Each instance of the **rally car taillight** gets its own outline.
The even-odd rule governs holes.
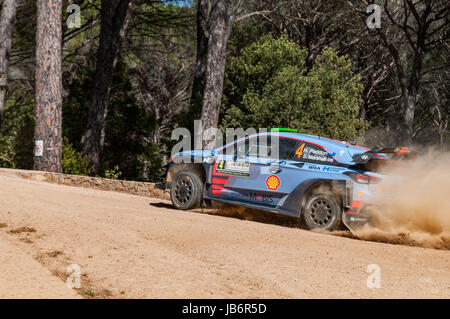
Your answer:
[[[350,177],[356,182],[362,184],[375,184],[380,182],[381,180],[380,178],[370,175],[366,174],[362,174],[353,172],[346,172],[343,174],[345,174]]]

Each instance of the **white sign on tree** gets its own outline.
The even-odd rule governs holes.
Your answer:
[[[35,143],[35,155],[36,157],[40,157],[43,156],[43,140],[36,140]]]

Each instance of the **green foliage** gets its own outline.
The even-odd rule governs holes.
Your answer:
[[[130,180],[137,180],[142,181],[155,180],[160,173],[162,158],[158,145],[154,144],[151,138],[154,134],[158,125],[155,114],[151,109],[145,107],[145,105],[138,102],[133,92],[130,80],[122,75],[131,73],[130,69],[123,63],[119,63],[117,67],[117,75],[113,80],[116,90],[111,96],[109,104],[108,114],[106,119],[105,142],[103,156],[104,166],[107,170],[118,165],[123,178]]]
[[[142,153],[138,157],[139,162],[138,165],[139,175],[143,177],[147,180],[156,181],[162,173],[162,169],[163,159],[161,155],[161,147],[156,144],[151,143],[145,147]],[[165,143],[163,140],[161,144]]]
[[[265,36],[258,41],[243,50],[240,56],[232,59],[228,65],[223,112],[222,127],[264,128],[281,127],[288,127],[297,128],[303,133],[319,135],[342,139],[353,139],[367,128],[368,124],[357,119],[361,88],[359,77],[352,72],[350,62],[347,57],[339,57],[334,49],[324,50],[311,70],[308,74],[305,65],[306,51],[290,41],[284,36],[279,39],[275,39],[269,36]]]
[[[111,169],[106,169],[104,173],[104,177],[110,179],[119,179],[119,177],[123,174],[120,171],[119,167],[120,166],[116,165]]]
[[[67,137],[75,149],[81,149],[81,137],[86,127],[90,103],[91,103],[94,72],[93,68],[85,67],[87,68],[79,69],[75,72],[73,81],[67,81],[64,84],[65,90],[69,93],[63,100],[63,121],[62,125],[63,129],[63,135]],[[69,72],[65,72],[64,81],[70,76]]]
[[[6,101],[4,117],[0,131],[0,167],[31,169],[33,168],[33,136],[34,132],[33,99],[22,90],[18,90],[10,95]]]
[[[77,152],[69,141],[70,140],[66,137],[63,138],[62,155],[62,166],[64,174],[80,175],[84,175],[84,176],[88,175],[92,172],[89,164],[90,160],[89,156],[85,156],[82,152]]]
[[[225,82],[224,102],[225,108],[229,105],[239,106],[247,92],[251,92],[260,95],[262,92],[266,83],[276,75],[281,70],[287,66],[297,66],[302,70],[304,67],[304,62],[306,58],[306,51],[300,48],[294,43],[291,42],[284,36],[277,40],[273,39],[271,35],[265,35],[258,41],[242,50],[240,55],[229,60],[227,67]]]

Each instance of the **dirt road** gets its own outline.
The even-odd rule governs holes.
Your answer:
[[[76,291],[85,297],[152,298],[403,298],[450,298],[450,251],[377,243],[310,232],[300,229],[196,212],[184,212],[170,209],[167,202],[138,196],[66,186],[28,180],[3,172],[0,175],[0,254],[6,254],[4,247],[11,247],[7,252],[15,262],[0,265],[2,279],[14,283],[7,286],[0,284],[0,297],[36,296],[37,291],[42,291],[42,297],[72,297],[65,286],[67,265],[78,264],[81,270],[81,288]],[[379,265],[381,272],[381,287],[369,289],[367,285],[367,267],[371,264]]]
[[[82,298],[77,292],[67,287],[59,278],[52,276],[49,270],[43,266],[31,256],[7,240],[0,240],[0,298]]]

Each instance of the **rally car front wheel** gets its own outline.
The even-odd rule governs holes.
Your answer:
[[[201,205],[202,199],[203,183],[201,177],[195,172],[191,172],[187,171],[178,173],[171,184],[170,194],[172,202],[177,209],[187,210],[199,207]]]
[[[342,210],[339,202],[331,192],[316,192],[307,197],[305,204],[304,203],[302,218],[305,225],[308,229],[324,230],[329,231],[334,230],[339,228],[341,224],[341,216]]]

